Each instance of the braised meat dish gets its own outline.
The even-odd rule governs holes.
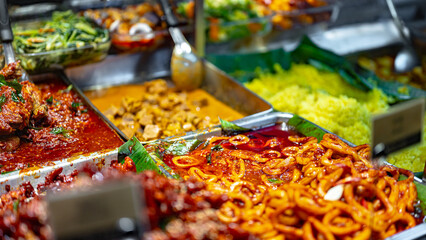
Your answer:
[[[41,92],[33,83],[26,81],[19,83],[16,79],[20,77],[19,66],[19,62],[10,64],[0,71],[2,78],[0,76],[0,151],[11,151],[17,148],[19,145],[20,139],[14,134],[29,126],[30,122],[37,122],[44,118],[47,114],[47,106],[42,103]]]
[[[31,77],[37,84],[27,81],[19,82],[20,72],[19,62],[9,65],[0,71],[0,105],[0,173],[48,165],[52,161],[58,160],[81,154],[116,148],[122,144],[120,137],[93,111],[88,106],[74,89],[74,85],[68,85],[65,81],[55,74],[47,74]]]

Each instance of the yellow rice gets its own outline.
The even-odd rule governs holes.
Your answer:
[[[375,89],[369,92],[362,91],[352,86],[342,79],[339,74],[320,71],[311,65],[299,64],[293,64],[289,70],[284,70],[278,65],[274,66],[277,73],[272,74],[266,73],[251,82],[246,84],[247,87],[261,96],[272,104],[277,111],[288,112],[297,114],[319,125],[357,145],[370,142],[371,132],[370,121],[371,115],[384,112],[389,108],[388,100],[385,94],[379,89]],[[389,157],[388,161],[396,166],[408,169],[414,171],[423,171],[424,164],[426,160],[426,142],[422,144],[400,152]]]

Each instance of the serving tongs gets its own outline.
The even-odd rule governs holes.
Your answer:
[[[159,1],[164,13],[168,27],[169,32],[175,44],[172,55],[171,60],[171,77],[177,88],[183,90],[191,90],[197,88],[201,85],[203,78],[203,62],[201,58],[195,53],[195,51],[188,42],[178,27],[179,23],[176,17],[172,11],[169,0],[159,0]]]
[[[10,20],[8,12],[7,4],[6,0],[0,0],[0,39],[3,46],[3,50],[5,58],[5,64],[8,65],[8,64],[16,62],[15,54],[13,48],[12,44],[13,40],[13,33],[11,27]],[[27,74],[21,66],[20,70],[22,74],[21,78],[17,80],[21,81],[24,81],[29,80]]]

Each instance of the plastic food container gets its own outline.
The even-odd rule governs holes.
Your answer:
[[[21,66],[30,73],[45,72],[49,70],[86,64],[97,62],[102,60],[106,57],[111,45],[111,40],[108,35],[100,42],[86,44],[82,46],[77,46],[69,48],[58,49],[49,51],[44,51],[33,53],[21,53],[15,49],[16,54],[18,59],[21,60]],[[37,29],[43,26],[44,20],[31,20],[33,21],[21,22],[16,23],[15,26],[21,30]]]

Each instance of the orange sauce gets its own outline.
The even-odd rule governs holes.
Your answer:
[[[201,101],[203,100],[208,102],[205,106],[198,107],[193,104],[188,104],[192,111],[196,112],[202,117],[208,116],[213,119],[219,117],[231,121],[244,117],[244,115],[234,110],[230,107],[218,100],[202,89],[198,89],[188,92],[188,99],[192,102]],[[123,97],[131,97],[136,98],[140,97],[143,89],[143,86],[139,84],[132,84],[130,85],[126,85],[118,86],[97,90],[86,91],[85,94],[100,111],[104,112],[113,105],[119,106]]]

